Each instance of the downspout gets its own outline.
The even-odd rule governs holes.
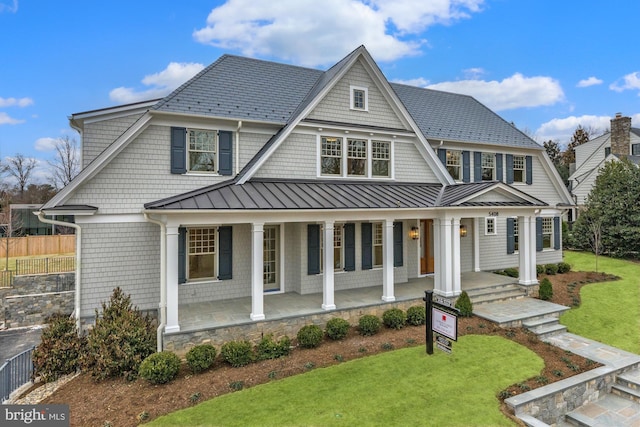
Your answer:
[[[39,220],[43,223],[68,227],[73,227],[76,231],[76,261],[75,284],[75,291],[74,310],[76,321],[76,326],[79,332],[81,328],[80,316],[81,300],[81,228],[78,224],[50,219],[44,217],[44,212],[40,211],[37,214]]]
[[[239,120],[236,132],[236,136],[235,163],[236,163],[235,167],[236,175],[239,173],[240,169],[239,165],[240,165],[239,153],[240,139],[240,131],[242,127],[242,123],[243,124],[241,120]]]
[[[144,217],[146,221],[159,225],[161,229],[161,270],[160,274],[161,286],[161,294],[159,307],[160,309],[160,321],[157,330],[157,352],[163,352],[163,344],[162,335],[166,322],[167,297],[166,282],[166,267],[165,263],[166,257],[166,224],[160,221],[150,218],[148,214],[144,212]]]

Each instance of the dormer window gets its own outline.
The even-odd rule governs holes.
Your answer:
[[[352,86],[350,88],[350,109],[355,110],[368,111],[368,90],[366,87]]]
[[[347,138],[328,136],[320,136],[319,176],[326,176],[364,178],[392,178],[392,143],[389,141],[371,140],[367,138]]]

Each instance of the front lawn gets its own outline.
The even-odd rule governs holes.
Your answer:
[[[514,425],[511,421],[500,412],[500,403],[495,395],[508,386],[539,374],[544,365],[543,360],[527,348],[503,338],[494,336],[467,335],[460,338],[450,356],[438,351],[428,357],[423,346],[409,348],[355,360],[331,367],[314,370],[305,374],[276,381],[217,398],[157,419],[150,426],[174,426],[221,425],[227,426],[348,425],[393,425],[484,426]]]

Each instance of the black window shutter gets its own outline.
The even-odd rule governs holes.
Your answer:
[[[344,271],[355,271],[355,223],[345,223],[344,226],[345,255],[344,253],[345,262]]]
[[[233,165],[233,136],[232,132],[228,131],[219,131],[218,140],[219,144],[219,175],[232,175]]]
[[[181,284],[186,282],[186,262],[187,264],[186,255],[186,228],[180,227],[178,230],[178,283]]]
[[[361,223],[362,259],[362,270],[372,269],[372,223]]]
[[[480,152],[474,152],[474,182],[478,182],[482,181],[482,153]]]
[[[561,232],[560,217],[554,217],[553,222],[554,220],[554,249],[558,250],[561,246]]]
[[[308,266],[308,275],[320,274],[320,224],[308,224],[307,228]]]
[[[232,226],[225,226],[218,229],[219,235],[219,254],[218,258],[219,262],[218,275],[218,279],[223,280],[232,279],[232,264],[233,260],[232,241]]]
[[[514,180],[514,172],[513,168],[514,164],[513,159],[513,155],[511,154],[507,154],[506,157],[506,183],[509,184],[513,184]]]
[[[542,234],[543,228],[543,220],[541,217],[537,217],[536,220],[536,250],[538,251],[542,251],[543,249],[543,238]]]
[[[511,254],[515,253],[515,220],[517,219],[511,218],[507,218],[507,254]]]
[[[526,156],[526,184],[531,185],[533,180],[532,160],[532,156]]]
[[[394,222],[393,235],[394,262],[394,267],[398,267],[403,266],[403,226],[402,222]]]
[[[186,128],[178,127],[171,127],[171,174],[182,174],[187,172],[186,164]]]
[[[499,181],[503,181],[503,155],[498,153],[496,155],[496,180]]]
[[[463,173],[463,182],[467,183],[470,182],[470,152],[468,151],[462,151]]]
[[[441,162],[445,165],[446,165],[446,149],[443,149],[439,148],[438,151],[438,156]]]

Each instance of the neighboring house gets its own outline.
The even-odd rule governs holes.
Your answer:
[[[34,213],[38,212],[42,205],[38,204],[10,204],[8,213],[0,217],[0,236],[6,236],[7,233],[12,237],[30,236],[45,235],[60,234],[61,230],[55,225],[42,222],[39,219]],[[63,216],[57,215],[56,220],[73,222],[73,216]],[[68,234],[68,229],[64,229],[64,234]]]
[[[640,128],[632,128],[631,117],[623,117],[621,113],[617,113],[615,118],[611,119],[611,131],[606,133],[575,148],[576,162],[576,168],[569,178],[569,186],[575,202],[579,207],[584,205],[600,171],[606,162],[619,160],[625,158],[636,164],[640,164]]]
[[[79,257],[77,315],[88,322],[117,285],[124,289],[140,309],[153,310],[166,305],[166,314],[159,315],[168,335],[180,331],[179,312],[191,303],[251,297],[251,310],[241,314],[243,319],[257,321],[271,317],[264,309],[265,293],[322,294],[322,310],[335,310],[334,292],[338,290],[379,286],[381,301],[395,301],[394,288],[413,279],[433,274],[434,293],[451,299],[462,293],[461,273],[519,267],[521,285],[536,285],[536,264],[562,261],[560,217],[573,201],[542,147],[471,97],[388,82],[366,49],[361,46],[326,71],[225,55],[163,99],[73,114],[70,123],[82,133],[82,172],[42,208],[41,215],[75,214]]]

